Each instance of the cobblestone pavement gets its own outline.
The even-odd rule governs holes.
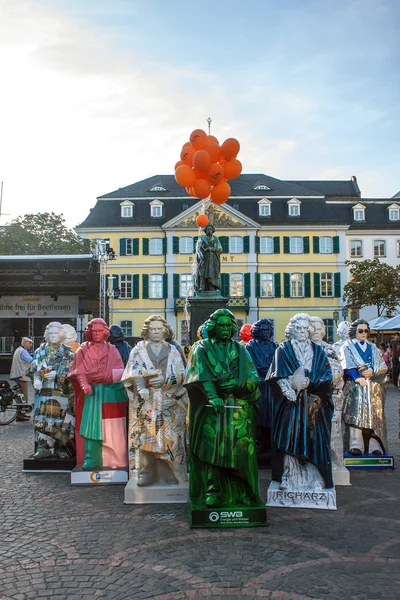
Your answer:
[[[32,426],[29,420],[0,427],[1,476],[0,485],[0,600],[42,598],[57,600],[138,599],[176,600],[210,598],[225,600],[260,598],[275,600],[400,600],[400,472],[351,472],[352,488],[337,488],[338,511],[334,512],[297,509],[268,509],[269,528],[223,530],[192,530],[188,527],[185,505],[123,505],[123,486],[103,487],[70,487],[68,474],[22,474],[22,459],[32,452]],[[387,414],[391,451],[399,460],[400,454],[397,444],[398,392],[391,386],[388,390]],[[261,471],[261,479],[264,498],[269,482],[269,471]]]

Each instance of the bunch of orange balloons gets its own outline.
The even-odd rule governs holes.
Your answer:
[[[215,204],[223,204],[228,200],[231,190],[227,180],[236,178],[242,173],[242,163],[236,158],[240,149],[240,143],[234,138],[228,138],[221,146],[216,138],[200,129],[195,129],[190,136],[190,141],[183,145],[179,160],[175,166],[175,178],[178,184],[186,188],[187,193],[193,197],[203,199],[210,197],[211,202]]]

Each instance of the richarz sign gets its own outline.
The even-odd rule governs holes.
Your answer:
[[[71,317],[76,317],[78,314],[78,296],[59,296],[57,300],[53,300],[50,296],[2,296],[0,299],[0,318],[13,317],[29,318],[50,317],[54,318]]]

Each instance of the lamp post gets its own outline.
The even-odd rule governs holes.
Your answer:
[[[348,315],[348,309],[345,305],[345,307],[343,307],[341,313],[342,311],[342,317],[344,321],[347,321]]]

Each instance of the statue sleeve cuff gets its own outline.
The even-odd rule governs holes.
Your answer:
[[[205,392],[208,399],[208,400],[212,400],[219,397],[216,388],[213,381],[206,381],[202,382],[203,388]]]

